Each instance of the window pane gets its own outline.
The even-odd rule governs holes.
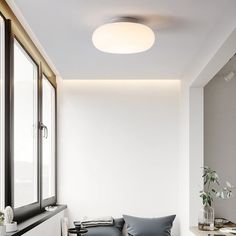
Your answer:
[[[4,86],[5,72],[4,74],[5,60],[5,51],[4,53],[5,45],[4,39],[5,37],[5,27],[4,20],[0,15],[0,208],[1,210],[4,206],[4,155],[4,131],[5,133],[4,124],[4,117],[5,113],[4,104],[4,97],[5,95]]]
[[[43,115],[42,120],[44,127],[43,131],[42,152],[42,161],[43,165],[42,169],[43,189],[43,199],[46,199],[55,196],[55,89],[47,79],[44,75],[42,83],[42,103]]]
[[[38,174],[37,141],[37,132],[38,134],[37,126],[38,122],[37,115],[37,82],[38,70],[37,66],[15,39],[14,44],[14,207],[16,208],[30,204],[38,201]]]

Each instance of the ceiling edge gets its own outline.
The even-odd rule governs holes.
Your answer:
[[[193,87],[203,87],[220,71],[235,54],[236,52],[236,43],[235,45],[236,39],[236,26],[235,29],[231,33],[221,45],[211,58],[205,66],[195,78],[192,82],[191,85]]]
[[[17,18],[24,28],[31,39],[42,55],[57,77],[61,76],[59,72],[52,61],[46,52],[42,45],[33,32],[33,31],[27,22],[20,10],[17,6],[13,0],[6,0],[7,3]]]
[[[219,71],[236,52],[235,39],[236,35],[236,31],[235,22],[233,22],[229,26],[225,27],[225,23],[224,25],[221,21],[221,24],[215,26],[214,30],[211,33],[207,35],[206,39],[203,43],[198,52],[195,56],[190,62],[187,69],[183,72],[182,77],[181,75],[182,80],[186,81],[194,87],[203,86],[201,85],[205,83],[202,81],[207,81],[213,78],[215,74]],[[214,31],[218,28],[221,28],[221,32],[220,37],[218,31]],[[208,73],[205,72],[208,71]]]
[[[180,77],[172,76],[165,76],[154,74],[134,74],[130,75],[124,74],[84,74],[74,75],[64,74],[63,77],[64,80],[180,80]]]

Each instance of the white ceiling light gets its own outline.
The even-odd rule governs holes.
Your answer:
[[[152,29],[145,25],[140,23],[136,18],[127,17],[123,17],[116,20],[111,23],[108,23],[101,26],[96,29],[93,34],[92,39],[94,46],[99,50],[103,52],[118,54],[129,54],[142,52],[147,50],[151,48],[155,41],[155,35]]]

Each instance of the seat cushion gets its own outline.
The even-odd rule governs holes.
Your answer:
[[[88,232],[85,234],[82,235],[91,236],[121,236],[121,231],[118,229],[114,227],[108,226],[100,226],[98,227],[94,227],[88,228]]]
[[[122,236],[128,236],[127,230],[127,226],[125,222],[122,230]]]
[[[115,219],[114,221],[114,225],[112,226],[103,226],[91,227],[87,228],[88,230],[89,231],[85,234],[82,235],[89,236],[121,236],[122,230],[124,223],[124,219],[122,218],[119,219]]]
[[[175,215],[157,218],[141,218],[132,216],[124,215],[123,215],[125,222],[127,226],[127,231],[128,235],[137,236],[170,236],[171,234],[171,230],[175,216]]]

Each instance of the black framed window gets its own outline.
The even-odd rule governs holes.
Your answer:
[[[13,59],[12,71],[13,73],[11,87],[11,139],[11,146],[13,150],[11,153],[11,166],[13,170],[10,175],[11,183],[11,203],[15,212],[15,220],[21,221],[43,211],[44,207],[48,205],[55,205],[57,200],[56,193],[56,86],[52,84],[44,73],[41,64],[38,65],[20,42],[15,37],[12,42],[13,51],[12,55]]]
[[[4,118],[5,110],[5,21],[4,17],[0,14],[0,209],[3,209],[4,205],[4,197],[5,199],[4,192],[5,185],[4,183],[5,177],[4,172],[5,174],[5,164],[4,160],[5,152],[5,116]]]
[[[12,110],[12,161],[13,171],[11,176],[12,180],[12,195],[11,200],[17,217],[21,217],[29,212],[40,208],[40,187],[39,148],[39,132],[38,127],[39,117],[38,106],[39,102],[38,97],[39,68],[36,62],[31,57],[16,38],[13,41],[13,63]]]
[[[42,166],[42,206],[45,206],[49,204],[53,204],[56,200],[56,89],[50,82],[45,74],[43,74],[42,79],[42,124],[41,124],[43,132],[42,133]]]
[[[14,29],[11,29],[11,19],[5,19],[0,11],[0,129],[0,209],[8,205],[12,206],[14,210],[15,220],[19,222],[44,211],[45,206],[56,204],[57,197],[56,176],[56,136],[57,132],[56,111],[56,84],[54,75],[37,51],[29,47],[34,53],[34,58],[24,45],[28,46],[28,40],[23,40],[24,46],[14,33]],[[48,77],[46,71],[52,75],[52,78]]]

